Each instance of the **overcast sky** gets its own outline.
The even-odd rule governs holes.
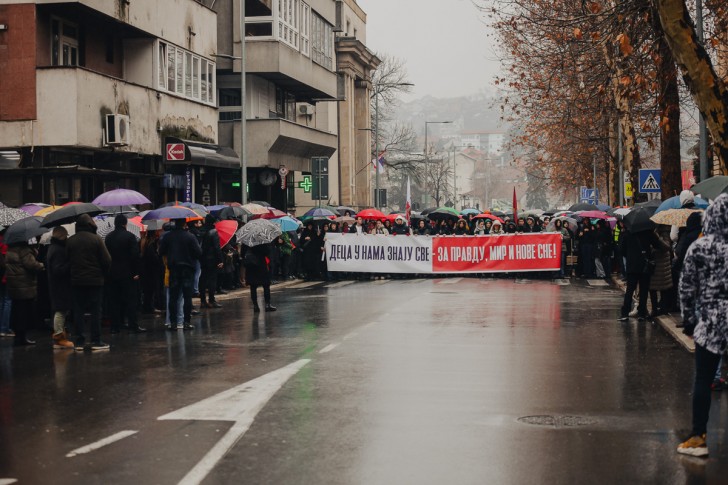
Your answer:
[[[493,77],[499,70],[499,63],[493,59],[492,38],[486,37],[487,29],[481,20],[481,14],[470,0],[356,0],[367,14],[367,46],[377,53],[387,53],[405,60],[410,79],[415,85],[412,94],[404,100],[430,95],[437,97],[449,97],[473,94],[485,89],[489,92],[494,92]]]

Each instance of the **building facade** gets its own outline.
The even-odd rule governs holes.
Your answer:
[[[6,0],[0,6],[0,23],[7,27],[0,32],[0,65],[4,65],[0,87],[0,200],[13,206],[32,201],[58,204],[78,200],[89,200],[109,189],[123,187],[141,190],[157,203],[202,195],[203,175],[210,186],[239,166],[235,158],[218,147],[216,62],[213,56],[217,51],[216,12],[195,0],[162,0],[139,2],[84,0],[73,2]],[[167,153],[166,139],[195,142],[170,158]],[[190,172],[192,162],[207,166],[206,174]]]

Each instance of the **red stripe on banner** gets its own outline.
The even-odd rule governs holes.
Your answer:
[[[509,272],[551,270],[559,270],[561,262],[561,235],[557,233],[545,233],[541,234],[520,234],[500,236],[472,237],[433,237],[433,258],[432,267],[434,273],[471,272]]]

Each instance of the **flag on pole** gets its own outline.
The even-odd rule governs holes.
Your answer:
[[[515,223],[518,219],[517,210],[518,212],[517,199],[516,190],[514,186],[513,193],[513,220]]]
[[[384,157],[384,156],[386,152],[382,152],[379,156],[380,157],[372,159],[372,164],[374,169],[378,170],[380,174],[384,174],[384,165],[386,161]]]
[[[411,226],[411,197],[410,182],[410,178],[409,175],[407,179],[406,202],[405,208],[407,224]]]

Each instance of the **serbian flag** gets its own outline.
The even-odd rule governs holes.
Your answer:
[[[517,221],[518,219],[517,210],[518,212],[517,199],[516,190],[514,186],[513,193],[513,199],[512,203],[513,207],[513,221]]]
[[[377,158],[372,159],[372,164],[374,169],[378,170],[379,173],[382,174],[384,173],[384,164],[386,161],[384,157],[384,156],[386,152],[381,152]]]
[[[410,181],[410,177],[408,176],[407,182],[406,199],[405,212],[406,220],[408,225],[411,225],[411,198]]]

